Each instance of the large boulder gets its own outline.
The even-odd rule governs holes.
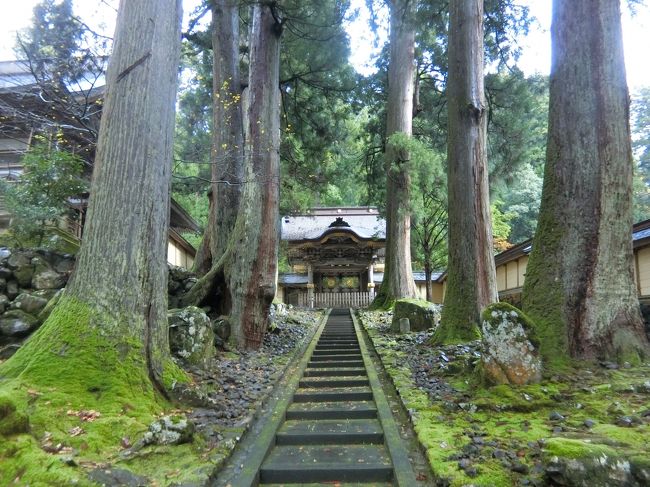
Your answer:
[[[601,444],[596,444],[578,439],[550,438],[546,443],[544,455],[545,473],[547,484],[556,486],[597,487],[640,487],[650,485],[650,461],[646,455],[633,454],[627,455]]]
[[[193,365],[206,366],[215,355],[214,338],[210,319],[202,309],[193,306],[185,308],[168,310],[170,348],[172,353]]]
[[[59,289],[65,286],[66,280],[66,276],[55,271],[48,269],[34,275],[32,279],[32,287],[39,290],[52,289]]]
[[[503,384],[522,385],[541,381],[542,363],[535,346],[536,342],[530,320],[518,309],[507,303],[495,303],[488,306],[482,313],[482,370],[487,381],[494,384]]]
[[[401,299],[396,302],[393,312],[393,317],[391,325],[391,331],[396,332],[400,332],[400,319],[409,318],[410,328],[411,331],[423,331],[432,328],[436,328],[439,324],[442,306],[424,300],[412,299]]]
[[[0,334],[12,337],[19,337],[26,336],[35,330],[40,324],[39,320],[35,317],[21,310],[10,310],[0,317]]]
[[[46,306],[48,302],[48,299],[35,293],[33,294],[23,292],[19,295],[16,298],[11,304],[11,309],[19,309],[31,315],[37,316]]]

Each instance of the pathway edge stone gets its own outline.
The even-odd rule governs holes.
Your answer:
[[[414,472],[409,459],[408,454],[403,441],[399,434],[398,428],[371,359],[368,354],[368,344],[366,335],[362,332],[355,312],[350,312],[360,346],[362,356],[367,372],[369,382],[374,395],[375,403],[377,407],[378,416],[384,431],[385,443],[390,454],[393,465],[396,485],[403,487],[410,487],[418,484],[417,483]]]

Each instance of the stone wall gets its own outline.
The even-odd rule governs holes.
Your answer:
[[[47,319],[54,303],[53,299],[67,283],[75,264],[75,256],[71,254],[63,254],[42,250],[17,250],[0,247],[0,361],[10,357],[19,347],[21,343]],[[168,286],[169,294],[169,308],[177,308],[180,297],[196,282],[196,277],[189,271],[178,267],[170,266]]]

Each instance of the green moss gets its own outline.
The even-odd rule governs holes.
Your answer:
[[[536,335],[540,343],[539,349],[547,370],[564,369],[569,361],[568,333],[566,327],[565,306],[561,276],[562,259],[558,250],[564,234],[564,228],[555,217],[554,212],[556,211],[554,161],[547,163],[545,170],[542,205],[533,244],[533,249],[527,265],[525,282],[522,293],[522,307],[534,324]]]
[[[27,415],[22,412],[16,410],[15,404],[6,396],[0,396],[0,436],[8,436],[21,433],[25,433],[29,431],[29,421]]]
[[[178,384],[189,384],[190,380],[189,376],[174,362],[169,359],[164,361],[162,376],[163,385],[167,390],[171,390]]]
[[[29,485],[38,486],[75,485],[83,487],[94,485],[87,478],[84,470],[66,465],[62,460],[62,456],[49,454],[42,450],[35,439],[27,435],[21,435],[8,442],[0,442],[0,485]]]
[[[79,451],[77,461],[92,464],[116,461],[122,449],[122,437],[135,442],[147,429],[156,416],[170,405],[157,395],[148,376],[142,341],[135,336],[112,337],[110,332],[117,326],[119,331],[132,329],[116,325],[109,317],[82,301],[64,295],[46,322],[13,357],[0,365],[0,397],[11,397],[15,409],[14,418],[30,417],[30,435],[19,435],[4,443],[4,454],[9,459],[0,463],[1,478],[21,478],[26,485],[69,485],[75,482],[85,486],[83,473],[63,463],[59,457],[41,450],[41,444],[62,445],[65,451]],[[175,366],[165,367],[168,377],[181,378],[185,375]],[[92,411],[90,421],[82,411]],[[1,402],[7,410],[6,401]]]
[[[617,456],[616,451],[610,447],[605,445],[588,443],[582,440],[566,438],[549,438],[546,443],[545,448],[545,452],[550,455],[571,459],[575,459],[591,457],[597,457],[602,455],[613,456]]]
[[[74,398],[73,402],[93,402],[102,405],[104,410],[120,411],[124,402],[134,403],[138,410],[149,413],[160,407],[149,379],[141,340],[134,336],[119,337],[111,336],[110,332],[116,326],[109,317],[76,299],[64,296],[44,325],[38,330],[14,356],[0,366],[0,377],[17,379],[34,387],[51,387]],[[129,326],[117,326],[119,330],[130,330]]]
[[[478,310],[471,304],[474,300],[474,291],[472,286],[458,282],[458,279],[450,275],[447,280],[447,290],[441,316],[440,323],[431,340],[432,345],[440,345],[464,343],[476,340],[480,338],[480,331],[478,325]]]

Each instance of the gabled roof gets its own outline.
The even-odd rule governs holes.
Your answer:
[[[325,208],[314,208],[304,215],[286,216],[282,217],[281,239],[289,241],[316,241],[331,233],[349,233],[363,240],[385,240],[385,220],[379,216],[377,208],[371,207],[361,207],[333,208],[327,207]]]
[[[27,90],[38,85],[38,81],[35,77],[30,68],[29,60],[10,60],[8,61],[0,61],[0,92],[10,92]],[[97,92],[103,92],[106,83],[104,74],[88,72],[84,76],[80,77],[77,81],[65,86],[71,93],[88,92],[88,94],[94,94]]]

